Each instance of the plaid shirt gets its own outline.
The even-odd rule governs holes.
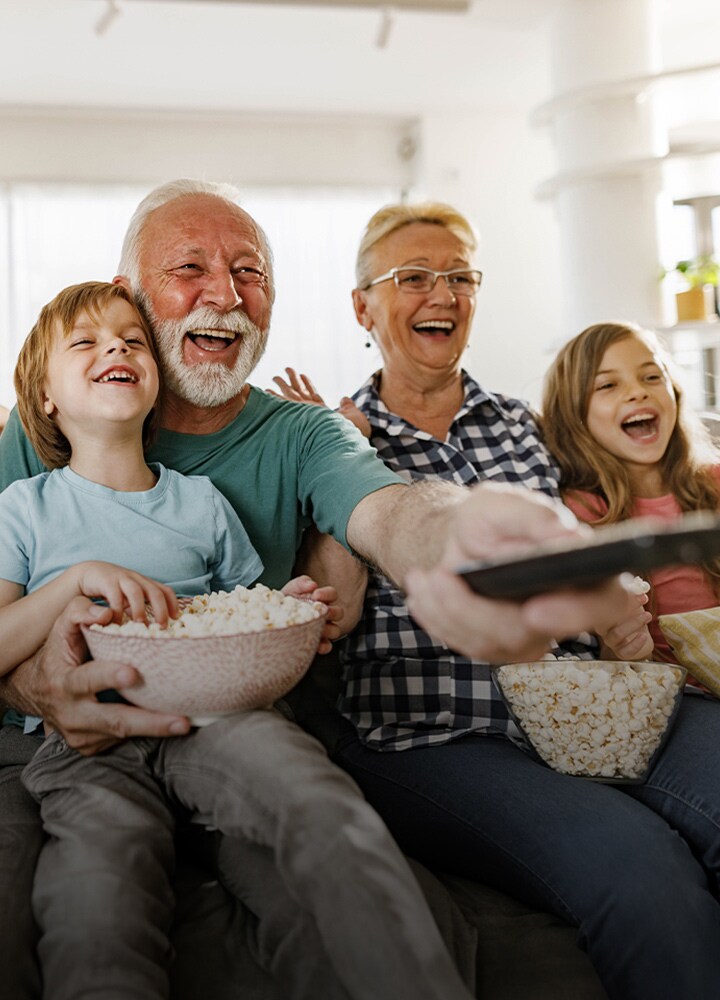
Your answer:
[[[518,740],[519,735],[491,681],[489,666],[455,653],[438,644],[411,619],[401,593],[383,575],[373,574],[369,583],[363,620],[346,641],[343,651],[345,683],[339,709],[355,725],[363,742],[376,750],[397,750],[443,743],[469,733],[503,734]],[[388,411],[377,394],[377,372],[352,398],[369,419],[372,429],[371,442],[387,465],[408,480],[437,477],[465,486],[488,480],[520,484],[558,498],[559,471],[541,439],[532,411],[521,401],[486,392],[463,371],[464,401],[452,424],[446,442],[436,439]],[[562,644],[573,653],[588,656],[588,646]]]

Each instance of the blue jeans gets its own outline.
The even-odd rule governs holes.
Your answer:
[[[578,944],[588,952],[609,996],[621,1000],[716,1000],[720,995],[720,906],[717,899],[720,868],[720,701],[686,694],[674,731],[645,786],[614,786],[554,773],[503,737],[470,736],[436,747],[382,753],[364,748],[355,735],[347,732],[336,747],[335,760],[353,776],[406,853],[432,866],[486,883],[557,915],[576,927]]]

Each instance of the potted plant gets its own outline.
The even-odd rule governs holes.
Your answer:
[[[709,319],[716,314],[714,289],[720,283],[720,262],[710,255],[700,255],[694,258],[680,261],[667,273],[678,273],[687,285],[686,289],[676,293],[677,315],[678,323]]]

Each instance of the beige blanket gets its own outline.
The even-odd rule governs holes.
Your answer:
[[[659,616],[659,624],[661,629],[679,663],[688,669],[690,674],[714,694],[720,696],[720,606],[708,609],[685,613]]]

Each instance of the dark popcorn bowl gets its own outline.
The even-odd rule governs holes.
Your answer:
[[[534,758],[560,773],[612,784],[643,784],[652,769],[673,728],[681,703],[687,670],[674,664],[645,661],[641,662],[586,660],[543,660],[530,663],[508,664],[492,670],[492,680]]]

